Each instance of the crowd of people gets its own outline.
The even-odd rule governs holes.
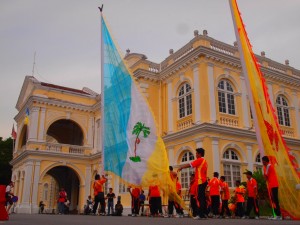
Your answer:
[[[188,193],[189,199],[190,213],[194,219],[221,218],[238,218],[245,219],[249,218],[252,209],[256,220],[260,218],[259,210],[258,191],[257,181],[253,177],[252,171],[248,171],[244,173],[247,179],[246,186],[242,185],[240,180],[235,181],[236,186],[232,197],[230,193],[228,184],[224,176],[219,176],[219,172],[215,172],[210,180],[207,176],[208,164],[205,158],[205,150],[202,148],[196,148],[196,159],[189,164],[181,165],[175,173],[172,166],[169,167],[170,171],[170,177],[176,188],[177,195],[171,193],[166,196],[161,195],[162,191],[160,186],[154,183],[149,186],[148,195],[147,197],[141,187],[128,187],[128,191],[131,196],[131,216],[144,215],[153,216],[163,216],[167,218],[174,217],[183,217],[185,205],[182,204],[182,201],[178,201],[178,197],[182,198],[182,189],[177,175],[182,169],[191,167],[194,168],[194,172],[191,176],[191,181]],[[105,196],[104,191],[104,185],[107,181],[106,176],[97,174],[93,183],[94,197],[88,196],[84,210],[84,214],[121,216],[123,212],[123,206],[121,202],[121,198],[117,196],[117,202],[115,206],[114,203],[116,196],[111,187]],[[262,159],[264,176],[266,180],[271,204],[274,214],[270,219],[275,220],[282,220],[278,196],[278,182],[276,172],[268,157],[264,156]],[[68,214],[70,205],[70,201],[64,188],[61,188],[58,197],[58,214]],[[6,188],[6,209],[8,213],[13,205],[14,196],[13,191],[14,182],[11,182]],[[39,204],[39,213],[43,213],[45,205],[42,200]],[[247,203],[245,208],[245,196],[247,196]],[[233,200],[229,209],[229,201]],[[176,213],[174,216],[174,207]],[[108,210],[106,214],[106,206]]]
[[[231,196],[228,184],[224,175],[219,177],[219,172],[215,172],[210,180],[207,175],[208,164],[204,157],[206,151],[202,148],[196,148],[196,159],[189,164],[183,165],[178,168],[177,172],[174,172],[172,166],[169,167],[171,180],[175,183],[177,195],[182,198],[182,189],[177,175],[182,169],[191,167],[194,168],[194,172],[191,176],[191,181],[188,195],[190,199],[189,205],[191,214],[194,219],[221,218],[237,218],[248,219],[252,210],[255,215],[254,219],[259,219],[258,185],[251,171],[244,172],[247,179],[246,186],[242,185],[240,180],[235,181],[236,186],[233,192],[233,196]],[[174,194],[170,194],[166,196],[161,195],[162,191],[159,185],[153,184],[149,186],[148,196],[146,197],[141,187],[129,187],[128,190],[131,196],[131,216],[135,217],[136,215],[162,216],[167,218],[174,217],[184,217],[184,207]],[[103,186],[107,179],[103,176],[96,175],[94,185],[94,194],[95,198],[94,202],[92,201],[90,195],[85,208],[87,213],[96,215],[98,206],[100,202],[99,215],[122,215],[123,205],[121,208],[122,210],[117,212],[117,205],[121,203],[119,198],[114,210],[114,198],[116,198],[112,188],[109,189],[109,193],[105,196]],[[273,220],[282,220],[278,197],[278,181],[274,167],[269,161],[269,157],[265,156],[262,158],[264,175],[268,185],[270,195],[270,199],[275,215],[269,218]],[[105,213],[106,198],[107,200],[108,214]],[[231,209],[229,209],[229,201],[233,200]],[[245,208],[245,196],[247,196],[247,203]],[[168,197],[166,202],[165,197]],[[174,208],[176,212],[174,215]]]

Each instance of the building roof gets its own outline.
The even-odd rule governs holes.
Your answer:
[[[90,93],[86,92],[83,90],[76,89],[62,86],[57,85],[43,82],[40,83],[42,87],[43,86],[53,88],[62,90],[67,91],[78,93],[83,94],[91,95]]]

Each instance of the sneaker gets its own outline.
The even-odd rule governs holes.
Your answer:
[[[254,217],[256,218],[254,219],[259,220],[259,217],[257,216]]]
[[[246,219],[246,217],[244,216],[242,217],[240,218],[242,219]]]
[[[229,216],[225,216],[225,219],[230,219],[230,217]]]
[[[272,220],[282,220],[282,217],[280,216],[275,216],[277,217],[273,217]]]
[[[180,218],[180,216],[181,215],[177,214],[173,217],[178,218]]]
[[[199,220],[201,218],[198,216],[192,218],[195,220]]]

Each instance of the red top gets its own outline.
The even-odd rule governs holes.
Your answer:
[[[263,167],[264,173],[265,176],[268,183],[268,187],[270,188],[274,188],[279,186],[277,177],[275,169],[273,165],[269,163],[268,165]]]
[[[213,196],[220,195],[221,182],[218,178],[214,177],[208,182],[208,187],[210,187],[209,193],[210,191],[210,196]]]
[[[197,190],[198,186],[196,182],[195,181],[194,179],[190,184],[190,195],[192,195],[196,196],[197,194]]]
[[[200,158],[198,158],[189,164],[194,168],[195,168],[195,180],[198,185],[206,182],[207,178],[207,164],[206,160],[202,157]]]
[[[155,186],[150,186],[149,189],[149,196],[152,197],[160,197],[160,193],[159,188],[156,184]]]
[[[253,178],[249,179],[251,180],[247,180],[247,187],[248,193],[248,197],[251,197],[256,198],[257,191],[255,191],[255,189],[257,190],[257,183],[255,179]]]
[[[236,202],[243,202],[245,201],[244,198],[245,189],[243,187],[239,186],[240,187],[236,187],[235,191],[234,191],[236,195]]]
[[[132,193],[131,191],[132,197],[136,198],[139,198],[140,194],[140,189],[138,188],[133,188]]]
[[[222,183],[221,181],[221,186],[222,192],[221,196],[222,200],[229,200],[230,198],[230,194],[229,187],[227,182],[223,181]]]
[[[59,197],[58,202],[65,202],[67,195],[68,194],[64,191],[60,191],[59,193]]]
[[[101,180],[96,180],[93,185],[94,191],[94,196],[98,195],[98,193],[103,192],[103,185],[106,181],[106,179],[99,179]]]

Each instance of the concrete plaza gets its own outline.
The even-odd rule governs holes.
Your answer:
[[[246,220],[236,219],[218,219],[198,220],[194,220],[190,218],[160,218],[138,217],[131,217],[125,216],[121,217],[99,216],[72,215],[61,215],[39,214],[14,214],[10,216],[10,221],[0,221],[0,224],[11,225],[94,225],[99,224],[112,225],[116,224],[117,225],[154,225],[175,225],[179,224],[190,225],[198,224],[209,225],[222,225],[226,224],[239,225],[271,225],[269,224],[299,225],[300,223],[299,221],[292,221],[288,220],[278,221],[272,221],[264,219],[258,220],[250,219]]]

